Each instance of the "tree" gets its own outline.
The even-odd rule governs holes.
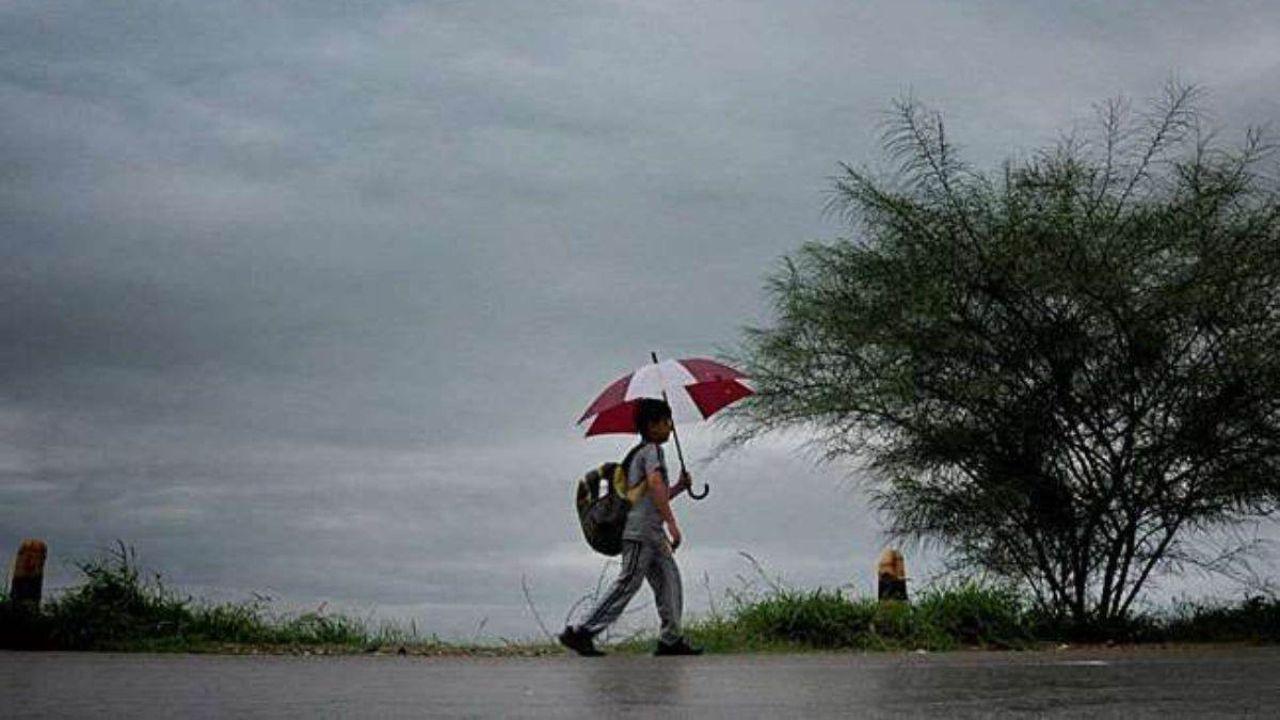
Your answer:
[[[1097,138],[1068,137],[1024,159],[1006,161],[998,172],[979,172],[959,159],[939,116],[911,100],[896,103],[883,144],[899,171],[886,178],[842,164],[829,207],[851,227],[850,237],[805,245],[770,277],[768,288],[776,316],[769,327],[748,328],[734,360],[753,377],[759,393],[731,413],[732,445],[787,426],[809,430],[828,459],[865,459],[871,496],[897,538],[938,542],[959,562],[1017,581],[1053,614],[1094,628],[1126,617],[1152,576],[1203,559],[1196,547],[1204,535],[1276,512],[1280,496],[1280,209],[1275,183],[1259,169],[1272,147],[1253,129],[1238,147],[1223,148],[1201,120],[1196,89],[1171,84],[1163,98],[1136,113],[1124,99],[1100,105]]]

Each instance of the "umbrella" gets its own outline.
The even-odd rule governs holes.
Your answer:
[[[634,420],[635,407],[641,398],[663,399],[672,406],[673,421],[691,421],[705,419],[732,403],[755,392],[744,382],[746,376],[725,364],[703,358],[670,359],[659,362],[656,353],[652,353],[652,362],[614,381],[592,402],[579,420],[579,425],[594,417],[586,432],[587,437],[605,434],[634,434],[638,432]],[[678,434],[673,431],[682,470],[684,462]],[[702,495],[689,494],[696,500],[706,496],[706,485]]]

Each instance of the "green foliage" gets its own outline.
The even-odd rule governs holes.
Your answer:
[[[1163,619],[1161,639],[1177,641],[1217,641],[1280,642],[1280,597],[1252,596],[1235,605],[1185,602],[1178,605],[1170,616]]]
[[[935,628],[941,636],[951,638],[961,645],[980,645],[998,647],[1014,647],[1026,644],[1033,639],[1026,603],[1020,594],[1011,588],[984,586],[971,580],[946,589],[936,589],[925,593],[916,604],[915,611],[924,626]]]
[[[187,602],[175,597],[163,587],[157,575],[152,582],[145,582],[140,578],[134,551],[122,544],[107,557],[91,560],[77,565],[86,579],[83,584],[58,599],[47,604],[46,610],[52,629],[52,642],[59,647],[82,649],[110,646],[137,638],[180,634],[191,617]]]
[[[189,636],[212,641],[251,644],[276,642],[277,632],[264,620],[262,611],[257,603],[248,603],[203,605],[192,608],[190,623],[184,628]]]
[[[880,602],[868,598],[850,599],[838,592],[821,589],[805,592],[777,588],[734,607],[731,614],[693,621],[686,630],[693,642],[714,653],[820,650],[917,650],[944,651],[967,647],[1022,649],[1048,642],[1280,642],[1280,598],[1256,596],[1235,604],[1181,603],[1170,612],[1136,615],[1101,626],[1095,623],[1076,625],[1061,616],[1045,615],[1014,588],[969,580],[952,585],[933,588],[922,593],[914,603]],[[635,641],[633,650],[644,651],[648,645]]]
[[[188,650],[222,644],[289,646],[341,646],[375,649],[385,643],[415,641],[393,626],[373,634],[360,619],[314,611],[293,616],[271,617],[258,600],[242,603],[208,604],[179,596],[164,586],[159,575],[143,578],[133,549],[122,544],[105,555],[77,564],[85,581],[44,605],[40,612],[20,616],[6,604],[0,618],[7,632],[21,627],[24,645],[68,649],[113,649]]]
[[[709,653],[758,652],[783,651],[794,648],[791,642],[749,633],[740,623],[732,619],[714,616],[695,620],[686,626],[685,633],[693,645],[703,648]],[[652,647],[646,642],[643,647],[646,652]]]
[[[1104,628],[1125,621],[1152,574],[1191,563],[1215,569],[1239,554],[1206,557],[1195,538],[1274,513],[1280,504],[1280,203],[1275,177],[1260,166],[1272,149],[1260,133],[1250,130],[1239,147],[1223,147],[1201,122],[1194,89],[1174,86],[1144,113],[1118,101],[1102,106],[1097,137],[1072,137],[987,174],[963,163],[939,116],[910,101],[897,105],[884,145],[899,172],[886,178],[843,165],[829,208],[849,223],[850,238],[802,246],[769,280],[776,320],[771,326],[750,329],[734,361],[754,379],[757,394],[726,412],[737,429],[730,444],[789,427],[811,431],[828,459],[871,460],[870,494],[902,540],[940,541],[959,564],[1021,584],[1045,613]]]
[[[866,636],[871,633],[875,614],[875,603],[849,601],[839,593],[820,588],[806,593],[789,591],[778,592],[752,605],[738,609],[735,619],[746,634],[817,648],[860,647],[866,645]]]
[[[924,592],[915,604],[894,601],[882,602],[869,598],[850,598],[840,591],[824,589],[801,591],[789,588],[776,581],[770,581],[765,592],[731,592],[729,613],[691,622],[686,630],[692,641],[714,652],[821,650],[851,649],[856,650],[944,650],[966,647],[1019,648],[1034,642],[1028,605],[1014,590],[971,581]]]
[[[277,638],[300,644],[324,644],[347,645],[363,644],[367,642],[368,632],[364,623],[357,619],[339,615],[327,615],[309,612],[288,620],[276,629]]]
[[[1068,639],[1132,641],[1280,641],[1280,599],[1255,597],[1237,605],[1181,603],[1169,614],[1132,617],[1101,630],[1095,624],[1082,628],[1063,623],[1060,617],[1044,615],[1012,587],[971,580],[924,590],[912,604],[851,597],[834,589],[796,590],[766,576],[755,566],[766,582],[763,591],[750,586],[728,593],[728,610],[690,621],[684,629],[692,642],[714,653],[825,650],[948,650],[962,647],[1023,648],[1041,641]],[[201,652],[243,648],[327,648],[346,652],[405,647],[415,654],[507,654],[538,655],[560,652],[550,645],[508,643],[500,648],[450,645],[433,636],[421,637],[415,625],[405,628],[386,623],[374,632],[360,619],[317,611],[282,617],[269,616],[259,600],[238,604],[209,604],[178,597],[156,578],[144,582],[133,550],[122,545],[117,552],[79,565],[86,581],[38,610],[0,601],[0,648]],[[651,652],[652,639],[634,638],[611,649],[635,653]]]

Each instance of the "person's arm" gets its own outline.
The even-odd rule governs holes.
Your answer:
[[[668,488],[665,479],[660,471],[655,470],[647,475],[647,481],[655,506],[666,525],[670,536],[671,544],[673,550],[679,546],[682,541],[682,536],[670,506]]]

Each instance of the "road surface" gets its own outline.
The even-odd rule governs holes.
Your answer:
[[[226,656],[0,652],[0,716],[19,718],[266,718],[670,717],[722,718],[911,717],[1268,717],[1280,717],[1280,648],[1229,647],[1109,648],[1036,652],[962,652],[935,654],[833,654],[710,656],[695,658],[608,657],[450,658],[380,656]]]

